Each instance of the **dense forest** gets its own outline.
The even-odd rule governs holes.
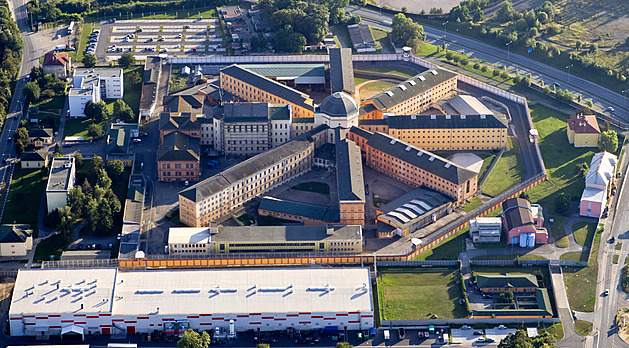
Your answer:
[[[2,125],[6,118],[12,95],[13,82],[18,73],[21,62],[21,58],[23,47],[23,42],[20,32],[7,7],[0,6],[0,125]]]

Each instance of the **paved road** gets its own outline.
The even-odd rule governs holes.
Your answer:
[[[494,64],[505,65],[510,69],[516,69],[523,75],[531,73],[533,78],[542,79],[548,84],[556,82],[560,83],[562,88],[566,88],[574,94],[580,94],[586,99],[592,99],[597,107],[602,110],[606,109],[609,105],[613,105],[619,118],[628,121],[629,117],[629,99],[611,90],[581,78],[571,75],[567,69],[563,71],[518,54],[512,54],[506,49],[501,49],[483,42],[447,31],[447,24],[444,30],[424,25],[424,30],[427,35],[427,41],[438,42],[440,44],[445,37],[449,48],[459,51],[464,50],[466,54]],[[382,29],[391,30],[390,23],[392,16],[352,6],[348,6],[345,11],[360,15],[365,23]]]

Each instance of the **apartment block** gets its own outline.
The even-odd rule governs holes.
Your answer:
[[[220,70],[220,86],[222,90],[232,94],[243,101],[279,104],[288,104],[292,106],[292,118],[314,117],[314,103],[312,98],[306,94],[242,67],[234,64]]]
[[[169,133],[164,137],[161,149],[157,152],[157,168],[159,181],[198,181],[200,176],[200,170],[199,138],[177,131]]]
[[[438,68],[433,68],[415,76],[372,97],[362,102],[360,112],[361,119],[381,119],[384,113],[393,113],[403,115],[409,115],[419,113],[425,110],[432,104],[453,95],[457,87],[457,74]]]
[[[359,127],[370,132],[381,132],[420,148],[428,150],[494,150],[508,147],[508,123],[505,117],[488,114],[486,115],[405,115],[387,116],[382,119],[363,119],[358,122]]]
[[[357,144],[365,154],[365,161],[368,166],[413,187],[425,186],[452,198],[458,206],[467,200],[473,198],[477,190],[477,173],[459,166],[428,151],[420,149],[412,145],[382,133],[371,133],[353,126],[347,134],[348,138]]]
[[[84,110],[86,104],[90,101],[97,102],[103,99],[119,99],[123,98],[124,92],[124,78],[122,69],[105,69],[79,68],[74,70],[73,79],[73,85],[68,94],[70,117],[85,117]]]

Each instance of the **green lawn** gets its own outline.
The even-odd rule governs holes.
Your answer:
[[[615,248],[615,250],[621,250],[622,248],[622,243],[620,242],[618,243],[616,243]]]
[[[37,245],[34,256],[33,262],[50,261],[50,254],[55,256],[54,260],[59,260],[61,255],[63,251],[67,246],[67,245],[63,237],[62,238],[60,234],[56,234],[42,241]]]
[[[430,43],[423,42],[420,44],[420,48],[418,52],[415,52],[415,55],[421,57],[432,56],[438,53],[439,49],[439,47],[435,45],[430,44]]]
[[[470,212],[474,209],[478,207],[482,204],[482,202],[481,198],[477,196],[478,197],[475,197],[469,202],[463,205],[462,208],[465,211],[469,213]]]
[[[45,110],[48,109],[59,110],[59,113],[62,108],[63,108],[65,100],[65,96],[56,96],[51,98],[40,100],[36,103],[31,103],[30,106],[33,107],[38,107],[40,108],[40,112]],[[38,115],[34,114],[34,118]]]
[[[301,183],[291,187],[293,189],[303,191],[313,192],[327,195],[328,193],[329,195],[329,185],[328,185],[324,183],[316,182],[304,182],[306,183]]]
[[[550,222],[551,234],[555,240],[555,245],[560,248],[567,248],[569,245],[569,241],[566,235],[565,229],[566,217],[559,215],[555,215],[553,222]],[[547,210],[549,208],[547,204]]]
[[[378,283],[380,312],[383,320],[418,319],[428,319],[435,313],[440,319],[457,318],[466,318],[465,307],[458,303],[461,293],[461,286],[458,282],[457,270],[453,269],[437,270],[425,270],[419,269],[413,270],[405,269],[397,269],[400,273],[395,273],[384,271],[378,279]]]
[[[67,119],[65,123],[64,134],[64,138],[70,136],[74,136],[76,137],[83,136],[85,140],[89,140],[93,138],[88,135],[88,129],[89,125],[93,123],[91,119]],[[106,125],[106,121],[101,124],[105,127]]]
[[[481,167],[481,169],[478,176],[479,179],[483,178],[483,177],[489,166],[495,157],[497,155],[490,155],[483,159],[483,163]]]
[[[540,105],[530,106],[531,115],[535,128],[539,132],[540,148],[549,179],[528,191],[531,202],[543,203],[550,218],[559,219],[560,215],[555,212],[552,202],[556,194],[563,193],[576,200],[581,196],[584,186],[584,179],[577,174],[576,165],[585,162],[589,164],[593,155],[599,149],[587,148],[576,148],[568,142],[566,133],[567,121],[569,116]],[[553,235],[555,235],[555,225],[552,225]]]
[[[463,229],[448,239],[440,243],[434,247],[421,254],[412,261],[437,260],[457,260],[459,253],[465,250],[465,239],[468,237],[469,227]]]
[[[495,196],[507,189],[521,182],[524,170],[524,166],[518,147],[517,143],[514,139],[510,139],[510,149],[504,152],[502,157],[498,161],[483,186],[483,192],[489,195]]]
[[[373,27],[370,26],[370,30],[373,38],[376,43],[376,48],[379,50],[383,48],[383,47],[387,49],[390,53],[393,51],[393,47],[390,41],[388,36],[389,32],[384,30]]]
[[[518,255],[490,255],[488,256],[479,256],[472,259],[474,260],[515,260],[517,256]],[[537,255],[525,254],[527,255],[523,255],[519,256],[519,260],[523,261],[530,260],[547,260],[547,258],[543,256]]]
[[[169,82],[169,88],[172,94],[173,93],[174,93],[181,90],[186,88],[188,85],[187,86],[188,77],[187,77],[183,75],[179,72],[173,72],[170,77]]]
[[[574,321],[575,329],[578,334],[582,336],[587,336],[592,331],[593,325],[591,322],[586,321],[578,319]]]
[[[613,256],[613,264],[617,264],[619,263],[619,259],[620,255],[616,254],[614,255]]]
[[[597,224],[595,223],[591,223],[580,222],[573,224],[572,229],[575,239],[577,243],[583,246],[589,246],[595,233]]]
[[[93,23],[85,22],[81,24],[81,31],[80,36],[76,45],[76,51],[71,52],[68,54],[72,57],[72,62],[79,62],[82,60],[85,49],[86,51],[88,38],[94,28]]]
[[[37,224],[40,203],[45,190],[47,177],[47,171],[39,169],[23,169],[16,167],[14,171],[7,202],[5,208],[2,223],[8,223]]]
[[[540,328],[540,332],[545,331],[555,336],[556,340],[560,340],[563,339],[564,335],[562,323],[557,323],[547,328],[542,327]],[[544,325],[546,324],[542,324],[540,325]]]
[[[374,81],[369,83],[368,83],[360,87],[359,93],[370,92],[382,92],[386,90],[391,87],[395,86],[397,84],[386,81]]]
[[[143,66],[135,66],[124,70],[124,94],[123,99],[128,106],[134,111],[136,118],[136,123],[139,115],[139,107],[141,95],[141,82],[136,84],[131,83],[131,79],[129,77],[131,74],[137,72],[142,79],[143,71]]]
[[[597,259],[601,236],[601,232],[597,232],[594,237],[591,254],[588,267],[564,267],[564,278],[568,299],[572,310],[587,312],[593,312],[596,298],[596,287],[598,271],[598,264]]]
[[[371,68],[366,68],[356,69],[360,71],[365,71],[383,73],[399,76],[405,78],[410,78],[416,75],[412,70],[400,67],[401,68],[381,67],[369,67]]]
[[[155,12],[136,12],[132,14],[128,14],[124,12],[119,16],[111,16],[122,20],[133,19],[196,19],[201,16],[205,19],[214,18],[218,18],[217,11],[215,6],[208,6],[210,7],[191,8],[187,8],[183,10],[178,10]],[[90,17],[89,20],[96,21],[103,19],[95,18]],[[241,3],[241,9],[243,6]]]
[[[579,262],[581,261],[582,252],[576,251],[572,252],[567,252],[563,254],[560,256],[560,260],[568,261],[572,261]]]

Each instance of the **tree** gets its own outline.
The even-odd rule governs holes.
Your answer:
[[[511,290],[507,290],[499,295],[499,302],[504,303],[509,303],[513,302],[514,296],[513,292],[509,291]]]
[[[59,143],[56,143],[55,145],[55,149],[53,155],[53,157],[63,157],[63,154],[60,146]]]
[[[83,158],[80,152],[76,152],[74,156],[75,160],[75,164],[77,168],[77,169],[81,169],[83,165]]]
[[[97,58],[96,57],[94,54],[87,54],[83,56],[82,62],[86,68],[90,68],[95,66],[97,62]]]
[[[24,92],[26,97],[27,102],[34,102],[38,100],[40,98],[41,92],[40,86],[35,81],[31,81],[26,84],[24,88]]]
[[[617,151],[618,145],[618,136],[616,132],[617,131],[609,130],[608,131],[602,132],[599,141],[599,148],[603,151],[613,153]]]
[[[142,76],[141,78],[139,71],[138,73],[137,71],[130,74],[129,75],[129,80],[132,85],[136,85],[141,83],[142,81]]]
[[[104,169],[99,169],[97,172],[97,183],[96,185],[106,190],[110,188],[111,186],[112,181],[109,177],[106,170]]]
[[[509,74],[507,71],[502,71],[500,75],[500,77],[504,80],[508,79],[510,75]]]
[[[99,169],[102,169],[103,164],[103,160],[102,157],[98,156],[94,156],[92,160],[93,168],[94,172],[95,171]]]
[[[595,43],[591,43],[589,46],[589,51],[590,53],[594,53],[598,52],[598,45]]]
[[[605,121],[605,122],[600,128],[601,132],[605,132],[610,130],[610,127],[611,125],[609,121]],[[584,115],[592,114],[591,112],[587,114],[584,113]],[[586,108],[585,106],[584,108]]]
[[[570,206],[570,198],[562,192],[563,193],[561,193],[555,197],[554,202],[553,201],[555,210],[561,214],[567,215],[565,214],[568,213]]]
[[[107,171],[110,176],[114,178],[118,178],[123,174],[124,170],[124,165],[122,161],[118,160],[112,160],[114,161],[109,161],[107,165]]]
[[[397,13],[392,19],[392,26],[391,37],[393,41],[414,48],[418,48],[419,41],[425,40],[426,36],[424,32],[423,27],[401,13]]]
[[[336,348],[352,348],[355,347],[347,342],[339,342],[336,344]]]
[[[92,119],[96,122],[99,123],[110,118],[111,114],[104,101],[99,101],[97,104],[92,101],[88,101],[85,107],[84,112],[87,117]]]
[[[122,67],[126,69],[130,68],[131,66],[135,65],[136,61],[134,56],[131,52],[127,52],[122,54],[120,58],[118,60],[118,64]]]
[[[514,10],[510,1],[505,1],[501,8],[497,11],[496,18],[499,22],[504,23],[511,21],[514,17],[516,13],[516,11]]]
[[[506,337],[502,339],[497,348],[556,348],[555,341],[555,337],[547,332],[543,332],[532,338],[528,337],[525,331],[520,329],[515,332],[515,334],[509,333]]]
[[[204,331],[201,335],[190,328],[177,343],[177,348],[207,348],[210,342],[210,338],[208,334]]]
[[[113,118],[120,119],[128,123],[134,121],[135,117],[134,113],[128,105],[121,99],[117,99],[114,103],[113,108]]]
[[[270,348],[270,345],[269,344],[261,343],[257,345],[257,348]]]
[[[267,40],[265,36],[261,34],[256,35],[252,36],[251,41],[251,46],[252,50],[257,51],[262,51],[266,49],[267,45]]]
[[[279,30],[275,33],[274,39],[275,45],[275,49],[281,52],[287,52],[298,53],[302,52],[304,48],[307,43],[306,38],[301,34],[293,31],[292,27],[288,25],[283,28]]]
[[[83,209],[86,202],[86,196],[83,192],[82,186],[74,186],[68,193],[67,204],[70,208],[72,212],[76,215],[77,218],[82,217],[85,211]]]
[[[28,132],[26,128],[22,126],[18,127],[18,128],[14,134],[14,141],[16,148],[16,153],[19,155],[25,150],[28,143]]]
[[[93,138],[95,139],[99,139],[103,137],[104,136],[104,132],[103,127],[99,124],[93,123],[88,126],[88,135]]]
[[[583,46],[583,42],[581,40],[577,40],[575,43],[575,48],[578,52]]]
[[[462,57],[464,58],[461,58],[460,62],[461,66],[465,67],[466,66],[469,64],[469,59],[466,57]]]
[[[546,30],[547,35],[552,36],[553,36],[557,35],[561,33],[561,27],[558,25],[553,23],[548,26]]]
[[[585,178],[589,169],[589,166],[587,162],[584,162],[576,165],[577,171],[577,172],[581,177]]]

